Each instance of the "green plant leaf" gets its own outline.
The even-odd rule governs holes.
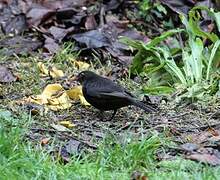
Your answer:
[[[193,8],[192,7],[191,11],[201,10],[205,10],[208,14],[208,15],[214,19],[217,25],[219,33],[220,31],[220,12],[216,12],[216,14],[212,8],[210,9],[204,6],[197,6]]]
[[[213,13],[215,19],[218,29],[219,33],[220,31],[220,12],[216,12],[218,13]]]
[[[155,38],[146,44],[145,47],[153,47],[157,45],[161,42],[165,40],[167,38],[177,33],[183,32],[185,30],[183,29],[172,29],[174,30],[170,30],[163,33],[158,37]]]
[[[189,41],[189,45],[191,48],[191,53],[190,62],[192,69],[193,74],[196,82],[201,82],[203,77],[202,74],[203,66],[202,61],[203,63],[202,57],[203,47],[203,43],[201,39],[200,38],[196,38],[194,41],[194,39],[190,39]]]
[[[165,66],[164,67],[170,74],[170,75],[175,77],[178,78],[178,79],[181,83],[185,85],[187,84],[184,75],[181,70],[176,64],[173,58],[169,52],[169,51],[166,50],[162,48],[157,48],[157,50],[161,51],[164,57]]]
[[[159,70],[164,67],[165,63],[161,63],[160,65],[152,64],[148,64],[144,66],[144,72],[148,74],[151,74]]]
[[[132,73],[135,74],[140,74],[138,73],[142,72],[142,70],[144,66],[144,60],[145,60],[147,56],[147,52],[142,49],[140,49],[133,59],[131,70]]]
[[[185,76],[188,85],[192,85],[195,81],[194,82],[194,77],[192,69],[192,65],[191,62],[192,62],[191,58],[192,58],[189,53],[188,51],[187,53],[187,51],[183,49],[182,56],[184,66],[183,67],[184,72],[186,77]]]
[[[134,40],[124,36],[120,37],[120,42],[125,44],[129,46],[138,50],[139,50],[143,49],[144,43],[142,41]]]
[[[210,73],[212,68],[212,63],[215,56],[216,52],[220,45],[220,40],[219,40],[217,41],[216,41],[212,49],[211,54],[209,61],[208,67],[207,70],[206,79],[207,81],[210,77]]]
[[[197,10],[193,8],[189,13],[189,21],[188,21],[186,16],[183,14],[180,15],[180,18],[182,22],[185,26],[188,33],[191,39],[192,38],[193,38],[197,36],[201,37],[205,39],[205,38],[209,39],[213,42],[217,41],[219,39],[217,35],[213,33],[209,33],[202,30],[199,26],[199,21],[200,17],[196,17],[198,16]]]

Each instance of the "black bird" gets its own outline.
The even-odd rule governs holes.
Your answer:
[[[138,107],[146,111],[147,112],[156,112],[156,109],[151,106],[140,101],[135,98],[136,97],[119,85],[108,79],[98,75],[93,72],[89,71],[81,71],[83,72],[79,73],[75,80],[79,81],[82,86],[82,91],[85,98],[91,105],[100,110],[103,111],[113,110],[114,112],[111,117],[110,119],[111,121],[114,117],[118,109],[129,105],[133,105]]]

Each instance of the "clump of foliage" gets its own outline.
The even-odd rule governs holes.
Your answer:
[[[219,82],[220,78],[219,64],[220,60],[220,39],[216,34],[203,31],[199,25],[201,17],[199,11],[202,10],[206,11],[211,18],[213,18],[217,26],[218,34],[220,31],[220,13],[217,13],[205,7],[194,7],[189,13],[188,17],[182,14],[180,18],[185,28],[183,29],[176,29],[170,30],[153,39],[147,43],[131,40],[127,38],[123,38],[122,41],[131,47],[137,49],[138,51],[133,60],[131,68],[131,73],[149,77],[148,83],[142,86],[145,93],[156,94],[164,94],[171,93],[177,90],[180,92],[180,98],[200,99],[204,99],[204,96],[210,97],[210,95],[219,94],[220,88]],[[185,38],[183,42],[181,37]]]

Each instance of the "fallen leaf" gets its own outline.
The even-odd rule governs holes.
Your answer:
[[[81,104],[87,106],[91,105],[86,101],[86,100],[83,95],[82,90],[82,86],[76,86],[71,89],[66,91],[66,92],[70,99],[76,100],[80,100]]]
[[[205,154],[195,153],[197,154],[193,154],[186,157],[189,159],[194,160],[205,163],[215,166],[218,165],[220,165],[220,160],[217,156],[213,154],[214,155],[210,154]]]
[[[41,72],[42,73],[46,75],[49,75],[49,71],[42,62],[39,62],[37,65],[38,67]]]
[[[193,4],[191,0],[190,2],[192,3],[189,3],[189,1],[179,0],[181,1],[167,0],[169,1],[165,0],[160,0],[161,3],[167,6],[175,12],[181,14],[179,13],[187,14],[190,9],[191,8],[192,8],[195,3],[194,1]]]
[[[37,96],[32,96],[28,98],[28,101],[33,103],[40,104],[41,105],[49,103],[48,102],[47,98],[42,96],[43,95],[35,95]]]
[[[70,154],[79,153],[78,150],[79,152],[79,147],[81,143],[82,142],[76,141],[78,140],[71,139],[65,147],[67,152]]]
[[[79,95],[82,95],[82,86],[76,86],[66,91],[68,96],[72,99],[74,100],[78,100],[79,99]]]
[[[192,152],[198,149],[199,149],[199,145],[192,143],[184,143],[186,144],[182,144],[181,147],[183,150],[187,151]]]
[[[16,81],[17,78],[8,70],[9,69],[1,65],[0,66],[0,82],[4,83]]]
[[[60,125],[62,125],[68,128],[73,128],[75,126],[72,122],[68,121],[60,121]]]
[[[45,145],[49,143],[50,138],[43,138],[40,142],[41,145]]]
[[[87,70],[90,66],[91,65],[85,62],[79,61],[77,61],[73,59],[72,61],[74,66],[80,70]]]
[[[52,98],[48,100],[50,105],[48,105],[49,108],[55,111],[57,111],[61,109],[67,109],[71,107],[71,105],[72,105],[68,96],[65,91],[62,95],[57,98]]]
[[[64,132],[69,131],[69,129],[59,124],[52,124],[51,127],[60,132]]]
[[[213,128],[209,128],[208,131],[208,133],[209,131],[211,135],[212,134],[214,136],[220,136],[219,134],[220,132],[217,130]]]
[[[42,42],[39,41],[41,40],[37,40],[37,39],[30,36],[16,36],[14,37],[10,37],[4,38],[1,40],[0,41],[0,48],[4,48],[4,52],[3,50],[2,53],[4,55],[10,56],[14,54],[30,54],[34,51],[41,47],[42,47]]]
[[[47,85],[42,94],[43,95],[50,97],[56,94],[60,91],[63,90],[62,86],[59,84],[51,84]]]
[[[217,142],[220,140],[220,131],[212,128],[206,131],[200,132],[195,134],[195,133],[187,135],[187,137],[186,137],[190,142],[198,144],[205,144]]]
[[[50,33],[54,38],[56,40],[59,42],[61,42],[66,35],[74,30],[74,27],[71,27],[67,29],[60,28],[55,26],[51,26],[53,27],[50,27],[49,31]]]
[[[145,173],[141,173],[140,171],[135,171],[131,174],[131,178],[129,179],[134,180],[146,180],[149,178],[143,174]]]
[[[49,75],[53,77],[53,78],[57,78],[65,76],[64,75],[64,74],[62,70],[58,70],[56,67],[52,67],[51,71],[49,71]]]
[[[98,48],[102,47],[109,46],[111,45],[108,38],[99,30],[92,30],[87,32],[86,32],[72,35],[73,39],[74,39],[78,42],[82,44],[86,44],[87,48]]]
[[[71,107],[72,103],[71,105],[70,99],[66,92],[65,92],[60,84],[49,84],[51,85],[47,85],[45,89],[43,90],[42,94],[35,96],[31,96],[30,98],[30,102],[37,103],[35,104],[45,105],[50,109],[56,111],[60,110],[61,109],[66,109],[70,107]]]
[[[54,65],[49,71],[47,67],[46,69],[46,66],[41,62],[40,62],[36,65],[38,65],[38,67],[43,74],[44,75],[48,75],[52,77],[52,78],[56,78],[63,77],[64,75],[63,71],[62,70],[58,70]]]
[[[45,22],[45,20],[50,18],[55,12],[54,10],[46,9],[48,8],[39,5],[35,5],[34,7],[33,5],[27,13],[26,16],[27,17],[29,26],[34,25],[34,26],[38,26],[44,19]]]
[[[49,36],[44,35],[45,40],[44,44],[44,48],[48,53],[52,54],[56,54],[58,52],[59,48],[59,46],[57,42],[52,38],[48,37]]]
[[[86,106],[90,106],[90,105],[86,100],[83,95],[79,95],[80,100],[81,104]]]
[[[7,35],[12,34],[20,34],[26,30],[27,29],[27,25],[25,15],[24,13],[21,13],[20,6],[21,1],[15,3],[15,1],[9,0],[1,0],[0,3],[1,9],[0,16],[1,28],[1,32],[5,32],[3,33]],[[7,7],[6,5],[7,3]]]

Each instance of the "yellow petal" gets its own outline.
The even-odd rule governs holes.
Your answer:
[[[76,67],[80,70],[85,70],[89,68],[90,66],[91,65],[85,62],[80,61],[72,60],[73,63],[75,67]]]
[[[63,77],[64,75],[64,74],[62,70],[58,70],[56,67],[52,67],[52,69],[49,73],[51,77],[56,78]]]
[[[62,125],[68,128],[73,128],[75,126],[72,122],[68,121],[60,121],[60,125]]]
[[[48,75],[49,73],[49,71],[48,70],[42,62],[40,62],[36,65],[38,65],[38,67],[42,73]]]

